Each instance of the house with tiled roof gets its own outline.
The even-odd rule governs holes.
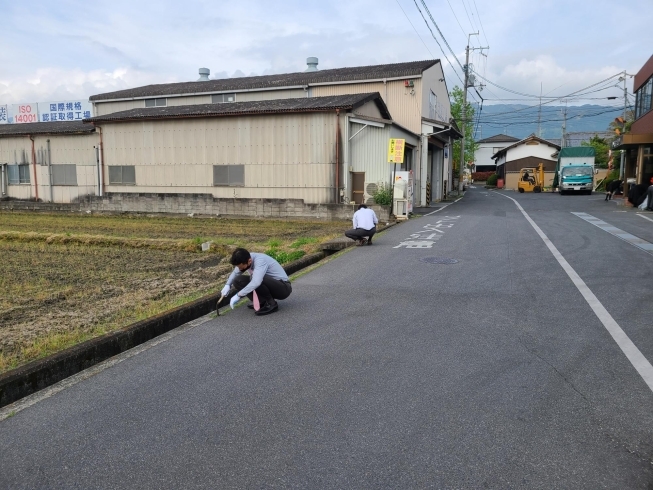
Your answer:
[[[557,160],[553,155],[560,150],[560,146],[531,134],[532,135],[508,145],[492,155],[492,159],[496,161],[496,171],[499,178],[504,180],[504,184],[507,189],[517,189],[519,175],[522,168],[536,168],[541,162],[544,166],[544,182],[545,186],[550,186],[553,181]]]
[[[474,157],[475,172],[487,172],[496,170],[496,162],[492,158],[492,156],[502,149],[511,144],[519,141],[519,139],[508,135],[499,134],[477,141],[478,148],[475,152]]]

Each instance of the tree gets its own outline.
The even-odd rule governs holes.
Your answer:
[[[623,134],[629,132],[634,121],[634,110],[626,110],[625,128],[623,122],[618,122],[616,117],[608,126],[608,130],[614,133],[614,137],[607,140],[609,146],[618,136],[618,134]],[[611,166],[609,157],[606,167],[610,168],[619,169],[621,161],[621,150],[616,150],[611,153]],[[597,155],[598,157],[598,150]]]
[[[588,142],[582,142],[581,146],[589,147],[593,147],[595,151],[595,165],[600,168],[608,168],[608,164],[610,149],[610,143],[604,138],[599,137],[598,135],[594,135]]]
[[[479,148],[473,138],[474,128],[474,117],[475,111],[471,103],[467,101],[465,115],[465,161],[469,166],[474,160],[474,153]],[[459,128],[462,128],[462,113],[464,93],[460,87],[454,86],[450,94],[451,110],[452,116]],[[460,150],[461,140],[456,140],[453,145],[453,167],[456,172],[459,172]]]

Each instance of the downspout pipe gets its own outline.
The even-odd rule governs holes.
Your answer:
[[[37,201],[39,200],[38,187],[37,173],[36,164],[35,147],[35,143],[34,139],[32,135],[29,135],[29,138],[31,141],[32,159],[34,171],[35,196]]]
[[[51,146],[50,139],[47,139],[47,150],[48,166],[49,182],[50,198],[50,202],[54,202],[53,189],[52,163],[51,162]]]
[[[99,164],[100,168],[99,179],[99,194],[101,198],[104,194],[104,182],[103,178],[104,174],[104,165],[103,142],[103,138],[102,131],[101,127],[94,124],[99,133],[100,137],[99,150]]]
[[[335,188],[335,203],[338,204],[339,202],[339,184],[340,180],[339,178],[340,156],[340,127],[339,120],[340,110],[336,109],[336,163]]]
[[[1,170],[1,176],[0,174],[1,182],[1,190],[2,196],[6,196],[6,164],[0,164]]]

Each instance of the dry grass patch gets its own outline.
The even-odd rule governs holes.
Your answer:
[[[219,289],[232,268],[225,259],[236,246],[243,246],[252,251],[269,252],[286,259],[318,250],[320,243],[341,234],[348,224],[341,222],[242,220],[207,218],[155,218],[124,216],[72,215],[0,212],[0,291],[7,292],[0,297],[0,373],[4,371],[178,306]],[[211,252],[201,252],[200,244],[206,241],[213,241]]]

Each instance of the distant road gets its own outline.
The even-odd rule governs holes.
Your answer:
[[[292,295],[273,316],[257,317],[246,307],[183,331],[0,421],[0,488],[346,488],[643,489],[653,485],[653,379],[648,379],[653,359],[652,318],[653,255],[624,236],[653,244],[653,222],[603,200],[603,196],[501,193],[474,187],[458,203],[393,228],[374,239],[374,246],[358,247],[294,281]],[[613,234],[597,220],[622,230]]]

